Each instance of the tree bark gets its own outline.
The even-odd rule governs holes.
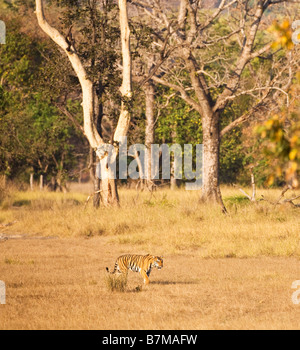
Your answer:
[[[121,36],[123,73],[120,90],[122,97],[121,110],[117,126],[113,138],[114,154],[108,158],[107,154],[106,156],[100,158],[101,178],[101,194],[104,205],[108,206],[113,205],[119,205],[119,197],[117,189],[117,183],[115,174],[110,164],[116,162],[119,149],[119,144],[122,140],[123,137],[127,135],[130,122],[130,104],[132,96],[132,67],[130,51],[130,30],[128,21],[127,0],[119,0],[119,16]]]
[[[155,94],[155,88],[153,83],[154,82],[150,81],[145,84],[144,89],[145,95],[146,109],[145,107],[146,117],[145,140],[146,152],[147,166],[146,181],[146,185],[149,190],[152,191],[154,187],[154,182],[153,184],[151,173],[152,169],[151,168],[151,161],[152,155],[151,150],[151,146],[155,141],[155,123],[154,116]]]
[[[123,72],[122,83],[120,90],[122,97],[121,110],[117,126],[113,137],[115,154],[108,160],[107,155],[100,160],[101,174],[101,193],[104,205],[119,205],[119,197],[117,189],[117,182],[110,164],[116,161],[119,148],[119,144],[122,140],[123,137],[127,135],[130,122],[130,104],[132,96],[132,67],[130,51],[130,30],[128,20],[127,0],[119,0],[119,16],[121,36]]]
[[[127,134],[130,122],[130,103],[132,96],[132,65],[130,51],[130,30],[128,21],[127,4],[127,0],[119,0],[120,27],[121,33],[122,55],[123,71],[122,84],[120,90],[122,97],[121,111],[117,127],[114,134],[114,141],[118,143]]]
[[[33,181],[33,175],[35,174],[31,173],[30,174],[30,190],[33,191],[34,190]]]
[[[117,149],[115,148],[114,155],[108,159],[108,156],[103,157],[100,161],[101,184],[101,195],[104,206],[119,206],[119,197],[117,189],[117,181],[114,174],[112,166],[110,166],[111,163],[116,162],[117,154]]]
[[[251,106],[244,115],[236,119],[220,132],[219,127],[219,116],[229,103],[237,97],[236,93],[243,88],[243,72],[246,66],[251,60],[264,54],[270,49],[271,45],[269,38],[263,45],[257,39],[257,35],[264,13],[271,5],[287,2],[283,0],[269,1],[264,0],[250,1],[229,1],[221,0],[213,11],[206,14],[206,18],[201,21],[199,14],[202,9],[203,2],[185,0],[181,0],[178,8],[177,27],[174,23],[174,14],[168,16],[159,1],[146,2],[131,0],[138,6],[144,9],[145,13],[160,27],[164,26],[164,31],[170,31],[170,41],[167,36],[158,37],[157,47],[161,47],[161,53],[164,57],[165,68],[160,61],[156,66],[155,74],[151,76],[152,80],[173,89],[180,94],[181,98],[197,112],[202,121],[203,131],[204,161],[204,172],[202,200],[221,203],[224,212],[225,210],[220,191],[218,169],[220,140],[223,135],[234,127],[249,119],[253,112],[257,113],[268,96],[268,88],[266,88],[266,94],[259,100],[258,104]],[[226,72],[223,77],[218,74],[214,78],[206,67],[206,58],[201,56],[201,49],[209,48],[206,53],[210,54],[209,46],[224,39],[224,45],[228,44],[227,39],[232,38],[237,35],[236,39],[241,49],[240,54],[224,66]],[[241,10],[240,15],[239,27],[231,31],[228,35],[218,38],[211,37],[210,28],[216,19],[221,16],[225,9],[231,9]],[[182,72],[182,64],[183,60],[190,80],[190,88],[186,89],[186,76],[180,80],[178,72]],[[222,88],[216,97],[217,91],[209,90],[210,80],[214,80],[214,86]],[[271,88],[277,88],[279,78],[268,82]],[[177,58],[180,58],[179,71],[172,73],[172,67],[176,66]],[[209,57],[208,62],[219,61],[214,57]],[[166,52],[170,55],[168,61]],[[207,41],[210,36],[213,40]],[[220,59],[223,53],[219,52]],[[227,59],[227,53],[223,58]],[[278,76],[284,77],[284,73]],[[275,100],[270,98],[271,103]],[[174,77],[178,80],[177,84]]]
[[[203,131],[203,179],[202,192],[200,200],[206,202],[214,202],[220,204],[224,213],[227,213],[226,209],[222,200],[219,184],[219,159],[220,147],[219,124],[219,117],[215,114],[213,117],[209,118],[205,115],[202,119]]]
[[[199,102],[199,110],[202,121],[203,139],[203,176],[201,201],[207,202],[220,203],[223,213],[227,212],[223,202],[219,184],[219,157],[220,143],[219,120],[219,112],[213,112],[212,103],[210,96],[208,92],[205,80],[202,75],[197,73],[197,63],[190,51],[186,49],[185,58],[186,66],[188,70],[193,88],[195,92],[197,99]]]
[[[178,181],[180,181],[175,178],[175,162],[174,155],[172,155],[170,160],[171,160],[170,178],[170,189],[172,190],[176,190],[174,189],[178,188]],[[174,144],[176,143],[176,139],[177,135],[176,125],[173,125],[171,132],[171,137],[173,145]]]
[[[40,175],[39,186],[40,191],[43,191],[44,187],[44,182],[43,175]]]
[[[94,123],[94,116],[95,104],[98,102],[94,93],[93,83],[88,77],[88,75],[79,57],[76,52],[72,48],[68,50],[69,46],[66,40],[62,34],[61,34],[46,21],[44,14],[43,1],[41,0],[36,0],[36,14],[39,24],[41,28],[59,47],[63,49],[69,60],[79,80],[82,90],[82,102],[84,121],[84,133],[93,149],[96,149],[100,145],[104,143],[98,132]]]
[[[96,175],[93,182],[94,184],[94,191],[93,204],[94,208],[99,208],[100,204],[101,195],[100,194],[100,180]]]
[[[90,145],[95,151],[101,163],[102,191],[102,196],[104,204],[119,203],[119,197],[117,192],[116,179],[110,178],[111,174],[111,169],[107,169],[106,164],[107,157],[103,155],[103,151],[101,147],[105,144],[97,129],[97,123],[95,123],[95,114],[99,108],[99,104],[93,83],[89,77],[76,51],[71,45],[71,49],[64,36],[60,33],[47,22],[44,15],[43,0],[36,0],[36,14],[39,25],[44,32],[65,52],[79,80],[82,90],[82,101],[84,125],[83,131],[88,140]],[[127,133],[130,121],[129,104],[132,96],[131,81],[130,33],[128,22],[127,9],[127,0],[119,0],[120,26],[121,34],[123,65],[123,78],[122,85],[120,89],[123,98],[122,102],[120,115],[113,139],[114,140],[116,153],[118,152],[118,144]]]

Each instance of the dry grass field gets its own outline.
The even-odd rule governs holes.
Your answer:
[[[86,193],[75,189],[66,194],[43,192],[19,192],[11,189],[2,195],[0,207],[0,237],[6,236],[11,239],[0,240],[0,279],[6,283],[6,305],[0,305],[0,329],[224,329],[299,329],[300,305],[292,304],[292,282],[300,279],[300,220],[299,209],[288,204],[275,207],[266,201],[251,203],[243,198],[237,189],[226,187],[222,191],[229,215],[222,215],[218,207],[212,207],[198,203],[198,192],[180,190],[176,191],[162,190],[155,193],[120,190],[121,208],[94,210],[90,202],[85,208]],[[123,292],[108,289],[105,267],[112,268],[117,256],[126,253],[164,255],[164,269],[152,271],[149,286],[140,288],[143,280],[139,274],[129,273],[127,286]],[[281,190],[258,190],[258,196],[262,194],[271,201],[277,199]]]

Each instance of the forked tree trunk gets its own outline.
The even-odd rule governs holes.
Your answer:
[[[82,101],[84,125],[84,133],[88,140],[90,145],[95,151],[102,164],[105,160],[100,147],[105,143],[97,130],[97,128],[94,117],[99,105],[97,96],[92,82],[88,77],[88,75],[74,47],[70,48],[64,36],[60,33],[47,22],[44,15],[43,0],[36,0],[36,13],[39,24],[42,29],[66,54],[79,80],[82,90]],[[128,23],[127,8],[127,0],[119,0],[120,25],[121,33],[123,68],[123,81],[120,90],[123,98],[120,115],[114,137],[114,142],[118,144],[127,133],[130,121],[130,115],[128,105],[131,99],[131,69],[130,46],[130,32]],[[100,170],[103,172],[102,185],[103,190],[102,197],[105,204],[119,203],[116,182],[114,178],[105,177],[111,171],[104,168]],[[117,146],[115,151],[119,152]]]
[[[188,48],[185,52],[185,58],[186,64],[191,80],[192,85],[195,89],[195,93],[199,102],[195,109],[200,113],[202,121],[203,141],[203,175],[202,192],[200,200],[204,202],[217,203],[221,206],[223,212],[227,214],[222,198],[219,185],[219,161],[220,143],[219,120],[219,116],[218,112],[213,112],[210,98],[207,94],[207,88],[206,83],[202,76],[197,74],[197,64]]]
[[[130,122],[130,115],[129,111],[130,107],[129,105],[132,97],[132,70],[130,50],[130,30],[128,22],[127,4],[127,0],[119,0],[119,15],[121,36],[123,72],[122,83],[120,90],[122,97],[121,110],[117,126],[113,137],[114,145],[114,156],[107,162],[107,156],[100,158],[101,186],[101,195],[104,206],[119,205],[119,197],[117,189],[117,184],[116,177],[110,164],[116,161],[119,149],[119,144],[122,140],[123,137],[127,135]]]
[[[121,36],[122,52],[122,58],[123,70],[122,83],[120,90],[122,97],[121,109],[118,123],[113,138],[115,151],[109,162],[107,162],[107,157],[102,158],[100,162],[101,170],[101,194],[104,205],[119,205],[119,197],[117,187],[116,174],[113,173],[113,170],[108,163],[115,162],[119,151],[119,144],[124,136],[126,136],[129,128],[130,120],[130,114],[129,112],[132,95],[132,67],[130,51],[130,30],[128,21],[127,4],[127,0],[119,0],[119,15]]]

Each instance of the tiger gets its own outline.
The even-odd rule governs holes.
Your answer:
[[[144,285],[148,285],[150,281],[149,278],[151,272],[152,266],[160,270],[163,266],[163,261],[162,257],[150,255],[151,254],[143,255],[128,254],[124,255],[118,257],[115,263],[113,272],[110,272],[107,266],[106,271],[111,274],[117,273],[122,273],[127,275],[129,269],[134,272],[140,272],[144,280]]]

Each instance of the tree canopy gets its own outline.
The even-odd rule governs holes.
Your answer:
[[[172,12],[163,3],[152,1],[146,2],[132,0],[129,4],[133,74],[133,93],[130,105],[132,119],[128,135],[131,143],[143,142],[145,138],[145,99],[141,88],[147,79],[155,83],[155,143],[199,144],[203,142],[203,107],[199,107],[202,87],[214,113],[218,114],[218,126],[221,138],[219,163],[221,183],[248,182],[249,178],[247,167],[254,167],[257,181],[262,185],[280,184],[284,181],[292,181],[294,185],[298,185],[300,155],[299,144],[299,71],[299,47],[292,42],[291,19],[278,12],[271,2],[260,27],[251,22],[252,17],[259,16],[259,1],[213,2],[210,8],[200,9],[199,2],[181,1],[182,8],[175,4]],[[0,173],[13,179],[17,178],[28,181],[28,173],[47,174],[48,178],[55,177],[69,179],[75,178],[82,164],[86,167],[90,161],[87,142],[83,134],[80,83],[67,58],[62,55],[61,50],[42,33],[37,31],[37,24],[34,12],[34,1],[6,1],[2,0],[0,4],[7,29],[6,45],[0,45]],[[107,0],[95,1],[52,0],[47,2],[47,17],[66,37],[70,34],[74,41],[71,45],[81,59],[99,100],[99,109],[96,113],[99,132],[106,142],[110,141],[117,124],[120,106],[124,100],[119,91],[122,79],[122,69],[120,35],[117,4]],[[247,39],[252,51],[244,62],[239,63],[247,47]],[[184,56],[187,45],[191,45],[189,55]],[[258,124],[257,133],[253,133],[253,127]],[[296,4],[293,11],[300,11]]]

